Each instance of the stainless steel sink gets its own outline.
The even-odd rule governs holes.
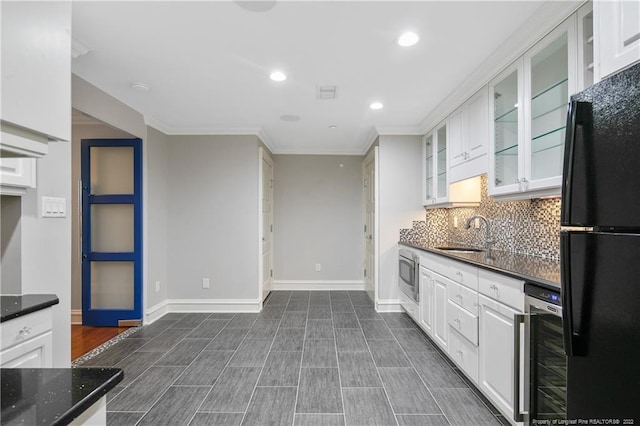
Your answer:
[[[477,253],[484,252],[487,250],[477,248],[469,247],[448,247],[444,246],[446,247],[435,247],[436,249],[455,253]]]

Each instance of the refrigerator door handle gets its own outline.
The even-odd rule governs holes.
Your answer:
[[[514,314],[514,364],[513,403],[513,420],[516,422],[523,422],[525,414],[521,412],[520,401],[520,384],[521,374],[520,367],[521,353],[520,349],[521,335],[521,325],[525,324],[525,319],[528,314]]]
[[[562,225],[573,225],[571,212],[575,158],[576,144],[577,126],[582,126],[586,124],[590,116],[587,112],[590,111],[591,103],[571,100],[568,106],[564,156],[562,196],[561,219]]]
[[[564,231],[560,233],[561,255],[561,264],[562,298],[563,316],[562,320],[564,349],[567,356],[572,356],[576,355],[576,341],[579,336],[574,326],[573,285],[571,277],[571,246],[570,241],[571,233]]]

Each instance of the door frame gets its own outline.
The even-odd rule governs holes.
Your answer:
[[[377,307],[379,290],[379,199],[379,147],[375,145],[362,162],[363,196],[362,206],[363,210],[363,225],[366,224],[367,206],[367,189],[364,185],[364,180],[366,176],[366,169],[369,164],[373,162],[374,178],[373,184],[374,186],[374,212],[372,236],[373,236],[374,257],[373,268],[373,283],[372,283],[374,294],[373,298]],[[366,242],[366,233],[363,232],[363,265],[366,269],[367,258]],[[363,281],[366,291],[366,277],[363,276]]]
[[[258,223],[258,297],[261,304],[264,300],[263,289],[263,243],[262,236],[264,232],[263,217],[263,208],[262,204],[263,196],[263,162],[265,160],[271,164],[272,170],[270,190],[271,190],[271,223],[273,227],[274,202],[273,197],[273,180],[274,162],[272,157],[269,152],[260,146],[258,150]],[[274,279],[273,274],[273,232],[271,228],[270,251],[271,249],[271,291],[273,291],[273,283]]]
[[[82,256],[81,263],[82,317],[83,325],[118,326],[121,320],[127,324],[122,325],[141,325],[143,317],[143,209],[143,178],[142,139],[138,138],[120,139],[111,138],[99,139],[81,139],[81,198],[82,212],[80,216],[81,226],[81,244]],[[91,204],[100,204],[121,203],[134,205],[134,251],[122,253],[95,253],[91,251],[91,229],[90,210]],[[90,264],[92,260],[105,261],[134,261],[134,297],[132,309],[103,309],[91,310],[91,298],[90,283],[91,277]],[[90,164],[90,147],[118,147],[132,147],[134,157],[133,161],[134,195],[122,194],[90,195],[90,168],[85,166]]]

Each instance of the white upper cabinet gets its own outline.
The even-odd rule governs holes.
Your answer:
[[[487,172],[488,128],[488,90],[486,86],[467,101],[449,117],[450,137],[450,163],[449,178],[450,182],[455,182],[482,174]]]
[[[32,158],[0,158],[0,195],[25,195],[27,188],[36,188],[36,159]]]
[[[69,141],[71,137],[71,2],[1,2],[1,43],[2,113],[1,156],[15,156],[38,157],[46,154],[48,140],[60,140]]]
[[[432,131],[423,137],[423,205],[428,208],[455,207],[470,207],[479,205],[481,196],[480,181],[479,177],[450,184],[449,171],[450,173],[448,152],[454,139],[456,144],[460,143],[462,133],[464,133],[463,117],[454,114],[440,124]]]
[[[602,79],[639,61],[640,57],[640,0],[609,0],[607,1],[594,1],[593,8],[596,66],[596,80]]]
[[[447,160],[448,130],[447,122],[445,121],[438,126],[430,133],[423,138],[423,156],[424,160],[423,169],[423,203],[425,206],[446,203],[448,200],[448,178],[447,174],[448,166]]]
[[[576,91],[577,58],[575,36],[575,15],[549,34],[518,60],[489,83],[490,137],[489,194],[495,196],[508,196],[512,198],[528,198],[547,195],[559,195],[561,181],[565,131],[566,109],[570,94]]]

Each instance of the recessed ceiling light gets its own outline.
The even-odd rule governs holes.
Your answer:
[[[150,89],[149,85],[145,83],[135,82],[133,83],[131,83],[131,88],[132,88],[139,91],[143,91],[145,92],[150,90]]]
[[[280,119],[284,121],[293,122],[299,121],[301,118],[300,116],[293,114],[288,114],[280,116]]]
[[[372,102],[374,103],[370,104],[370,109],[377,110],[382,109],[384,105],[380,102]]]
[[[337,127],[338,126],[331,124],[333,125],[329,125],[328,128],[331,129],[336,129]]]
[[[415,45],[419,40],[419,38],[417,34],[413,32],[405,32],[398,37],[397,42],[398,45],[403,47],[407,47]]]
[[[274,81],[279,82],[286,80],[287,77],[286,76],[283,72],[279,71],[275,71],[270,74],[270,79]]]

